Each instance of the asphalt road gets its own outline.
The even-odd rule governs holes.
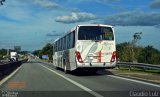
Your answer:
[[[149,96],[156,97],[154,96],[159,97],[160,95],[160,85],[149,84],[149,83],[133,80],[123,78],[112,75],[112,73],[108,71],[104,70],[97,72],[97,74],[91,74],[87,72],[83,71],[76,73],[78,72],[72,72],[69,74],[63,74],[65,73],[61,71],[63,70],[56,70],[54,66],[50,64],[47,64],[35,61],[36,60],[32,60],[27,63],[24,63],[16,74],[12,77],[0,87],[2,97],[7,97],[4,95],[13,95],[16,97],[70,97],[74,96],[77,97],[93,97],[97,96],[102,97],[138,97],[136,96],[141,94],[145,95],[149,95],[146,97],[151,97]]]

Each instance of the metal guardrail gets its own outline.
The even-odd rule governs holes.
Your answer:
[[[160,65],[147,64],[143,63],[139,63],[125,62],[117,62],[117,66],[126,66],[131,68],[132,67],[136,67],[146,69],[153,69],[160,70]]]
[[[0,64],[0,80],[2,76],[3,78],[4,75],[8,75],[9,74],[18,67],[22,65],[20,64],[24,64],[22,63],[27,62],[28,59],[24,59],[24,60],[13,62],[6,63],[2,64]]]

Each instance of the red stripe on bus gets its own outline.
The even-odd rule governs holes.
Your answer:
[[[98,54],[98,62],[101,62],[101,50]]]

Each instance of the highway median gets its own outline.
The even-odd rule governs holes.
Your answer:
[[[3,64],[0,64],[0,81],[5,77],[10,74],[16,69],[22,65],[23,63],[27,62],[28,59],[23,59],[23,60],[12,62],[7,63]]]

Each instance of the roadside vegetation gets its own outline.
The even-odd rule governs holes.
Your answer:
[[[7,58],[6,54],[7,56],[7,50],[5,49],[0,49],[0,60],[5,59],[6,56]]]
[[[132,49],[132,44],[128,42],[124,42],[124,43],[117,44],[117,58],[119,61],[126,62],[131,62],[135,61],[139,63],[143,63],[154,64],[160,64],[160,51],[152,46],[140,47],[142,46],[137,46],[133,48],[133,52]]]
[[[50,61],[51,59],[52,61],[53,51],[53,45],[50,43],[46,44],[42,49],[43,50],[36,50],[32,53],[37,56],[41,59],[42,59],[42,55],[48,55]]]
[[[123,42],[125,43],[121,43],[116,45],[117,53],[117,58],[119,61],[126,62],[132,62],[134,61],[140,63],[156,64],[160,64],[160,51],[152,46],[140,47],[142,46],[135,46],[132,50],[132,44],[129,42]],[[42,49],[43,50],[35,50],[33,53],[33,54],[38,56],[38,57],[42,59],[42,55],[47,55],[49,56],[49,60],[52,60],[53,48],[52,44],[49,43],[45,45]]]
[[[127,71],[126,72],[130,71],[135,72],[142,72],[151,73],[160,74],[160,70],[153,69],[149,69],[137,67],[131,66],[133,67],[128,67],[130,66],[126,67],[128,66],[122,66],[117,69],[118,70],[123,72]]]
[[[160,50],[157,49],[150,45],[146,46],[147,47],[143,47],[139,45],[136,44],[138,43],[141,38],[142,32],[136,32],[135,34],[134,32],[133,38],[131,42],[124,42],[116,45],[116,48],[117,60],[123,62],[134,62],[141,63],[156,64],[160,64]],[[32,53],[37,56],[42,59],[42,55],[48,55],[50,61],[51,60],[52,60],[53,51],[53,47],[51,43],[49,43],[45,45],[42,49],[43,50],[36,50]]]
[[[8,53],[9,55],[11,51],[15,51],[15,50],[11,49],[8,50],[3,48],[1,49],[0,50],[0,60],[8,60],[9,58],[9,56]],[[25,58],[25,57],[28,52],[28,51],[16,51],[17,52],[18,52],[18,57],[21,59]]]

